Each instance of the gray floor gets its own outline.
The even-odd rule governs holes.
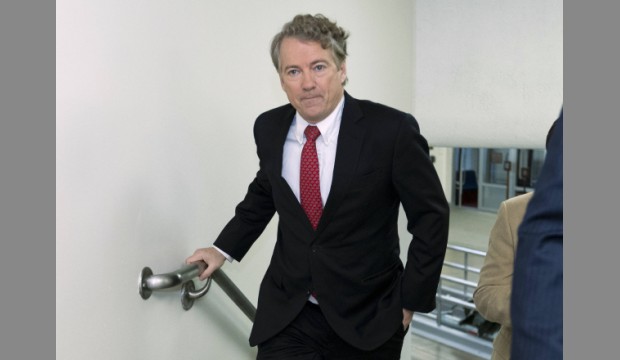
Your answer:
[[[462,246],[486,252],[488,245],[488,239],[490,231],[495,222],[496,214],[465,207],[451,207],[449,239],[449,244]],[[480,358],[444,345],[438,343],[417,335],[412,334],[409,338],[411,342],[410,350],[411,354],[402,354],[402,359],[413,360],[480,360]],[[478,263],[473,263],[470,265],[478,267],[482,266],[482,259],[478,259]],[[448,261],[452,255],[449,251],[445,256]]]
[[[495,222],[497,214],[489,212],[477,210],[473,208],[452,206],[450,215],[449,244],[460,245],[483,251],[487,250],[490,231]]]
[[[480,360],[480,358],[438,343],[424,338],[417,335],[411,334],[411,340],[412,344],[410,357],[402,356],[403,359],[418,360]]]

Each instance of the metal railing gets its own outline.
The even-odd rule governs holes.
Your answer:
[[[492,348],[491,341],[481,338],[477,334],[477,329],[472,326],[463,325],[462,321],[466,311],[473,312],[476,308],[472,300],[473,292],[478,285],[472,275],[480,273],[480,269],[471,265],[474,259],[481,260],[486,256],[485,252],[454,245],[448,245],[448,252],[461,256],[462,262],[456,260],[450,261],[444,261],[444,270],[453,269],[457,270],[459,276],[442,273],[436,296],[436,308],[433,312],[426,314],[416,314],[412,328],[413,332],[419,335],[483,358],[489,358]],[[455,309],[459,309],[461,313],[455,315]]]
[[[152,270],[148,267],[143,268],[139,276],[138,283],[140,296],[145,300],[149,298],[153,291],[169,289],[181,285],[181,302],[184,309],[188,310],[192,307],[195,300],[203,296],[209,291],[213,279],[227,295],[252,322],[254,321],[256,310],[254,306],[227,275],[220,269],[216,270],[201,289],[196,290],[194,284],[193,279],[201,274],[206,268],[205,262],[199,262],[186,265],[175,271],[158,275],[154,275]]]
[[[476,309],[474,303],[469,301],[473,298],[473,293],[478,283],[470,280],[470,273],[480,274],[480,269],[475,267],[470,266],[471,257],[477,257],[482,259],[486,256],[485,252],[467,248],[462,246],[448,245],[448,250],[463,254],[463,262],[459,263],[444,261],[444,267],[455,269],[462,271],[462,278],[443,274],[441,275],[437,294],[437,302],[436,319],[438,326],[444,323],[442,317],[446,310],[446,305],[450,304],[457,305],[472,311]],[[459,287],[457,289],[448,285],[453,284]]]

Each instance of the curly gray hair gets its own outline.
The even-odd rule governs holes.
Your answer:
[[[274,36],[271,45],[271,55],[273,63],[277,71],[280,71],[279,57],[281,45],[284,38],[290,37],[305,41],[314,41],[319,43],[323,49],[327,49],[331,51],[333,57],[338,69],[346,59],[347,53],[347,46],[346,41],[350,34],[322,14],[311,15],[307,14],[305,15],[296,15],[293,20],[285,24],[280,32]]]

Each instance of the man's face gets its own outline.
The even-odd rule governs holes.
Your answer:
[[[283,40],[280,49],[280,67],[279,74],[282,88],[286,93],[290,102],[307,122],[316,123],[326,118],[335,108],[341,99],[344,93],[343,83],[346,78],[346,63],[342,63],[340,69],[338,69],[330,51],[322,48],[320,43],[312,41],[306,42],[289,37]]]

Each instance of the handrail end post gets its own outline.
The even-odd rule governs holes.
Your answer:
[[[190,296],[190,293],[194,291],[195,287],[193,281],[190,281],[185,283],[182,287],[181,294],[181,301],[183,309],[187,311],[191,309],[193,305],[195,300],[194,298]]]
[[[138,281],[139,293],[142,298],[142,299],[146,300],[151,296],[152,292],[152,290],[148,288],[146,281],[149,277],[153,275],[153,271],[148,267],[144,267],[140,273]]]

